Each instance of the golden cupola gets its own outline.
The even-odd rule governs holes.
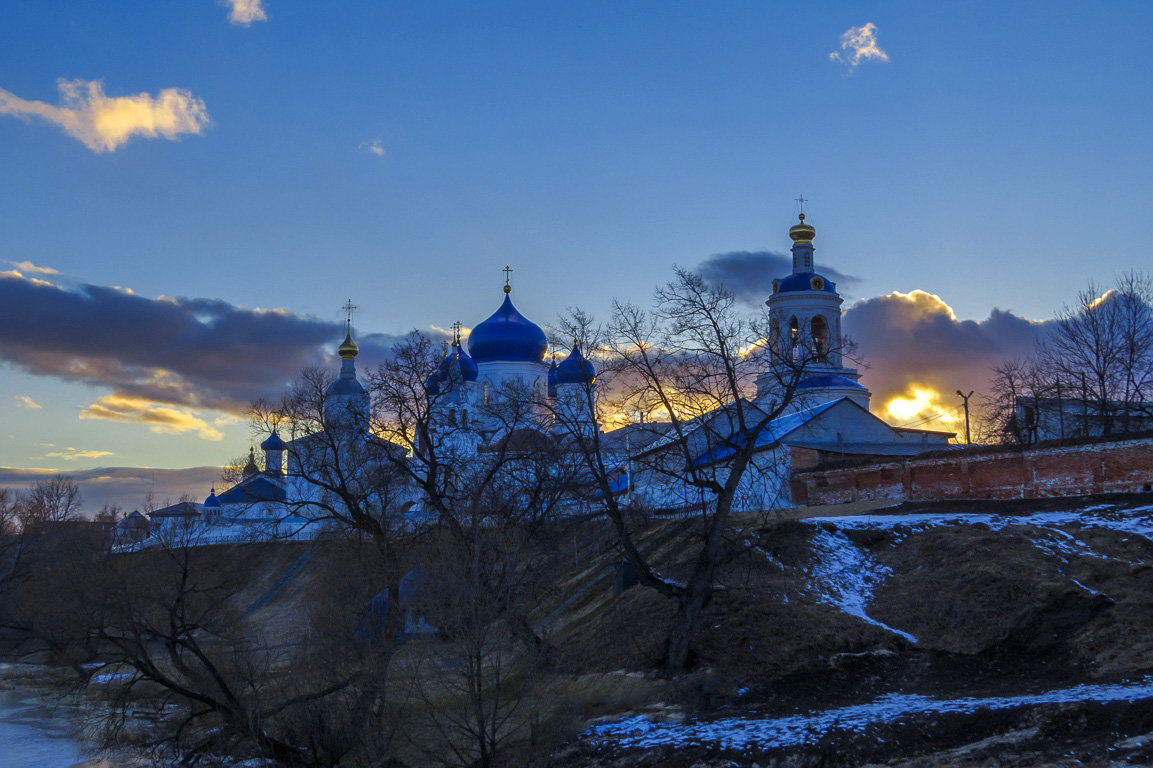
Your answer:
[[[815,236],[815,227],[805,223],[805,216],[802,212],[799,216],[799,223],[790,228],[789,233],[790,238],[797,244],[810,244]]]
[[[338,355],[343,359],[354,359],[358,354],[358,347],[351,337],[351,331],[349,329],[343,342],[338,348]]]

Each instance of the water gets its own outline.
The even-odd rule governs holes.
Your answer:
[[[0,768],[68,768],[95,757],[73,738],[74,726],[63,712],[44,703],[31,691],[17,690],[0,690]]]

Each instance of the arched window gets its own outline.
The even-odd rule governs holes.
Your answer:
[[[792,316],[789,322],[790,347],[796,347],[799,342],[799,324],[796,316]]]
[[[823,316],[817,315],[812,319],[811,328],[811,336],[813,343],[813,350],[816,357],[821,360],[826,359],[829,350],[828,327],[827,322]]]

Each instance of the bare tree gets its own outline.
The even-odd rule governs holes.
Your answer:
[[[62,522],[78,518],[82,508],[82,499],[79,487],[73,478],[62,473],[43,480],[37,481],[20,501],[19,517],[22,528],[31,528],[45,523]]]
[[[690,645],[713,594],[718,568],[740,548],[747,537],[732,518],[742,496],[761,488],[780,489],[779,462],[755,459],[766,447],[767,427],[798,401],[797,386],[812,365],[825,359],[830,349],[783,343],[764,318],[742,316],[731,294],[680,268],[671,282],[657,291],[651,312],[626,303],[615,303],[612,318],[602,333],[591,333],[587,317],[576,313],[570,320],[570,330],[587,335],[585,346],[600,353],[601,375],[595,387],[587,380],[581,387],[584,408],[558,407],[556,421],[580,459],[594,488],[590,502],[611,520],[625,557],[636,570],[639,580],[677,603],[676,614],[667,639],[664,664],[670,670],[682,669],[688,661]],[[692,549],[683,579],[662,574],[639,544],[622,492],[642,472],[696,510]],[[589,429],[586,415],[591,413],[599,420],[624,416],[646,449],[610,447],[598,429]],[[772,506],[775,490],[760,499],[762,505]],[[759,385],[764,396],[751,399]]]

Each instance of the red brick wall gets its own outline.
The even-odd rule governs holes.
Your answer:
[[[861,500],[1000,499],[1082,495],[1091,493],[1144,491],[1153,485],[1153,438],[1138,439],[1085,445],[1038,449],[903,460],[842,469],[799,471],[792,478],[793,500],[797,505],[819,505]]]

